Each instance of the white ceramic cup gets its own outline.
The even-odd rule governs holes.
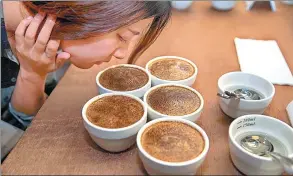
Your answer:
[[[147,109],[145,103],[140,99],[139,98],[132,95],[121,93],[108,93],[106,94],[100,95],[92,98],[84,105],[82,110],[82,114],[84,125],[86,129],[95,143],[105,150],[112,152],[118,152],[126,150],[134,144],[136,139],[136,136],[140,128],[146,123],[147,117]],[[86,114],[87,109],[90,104],[101,98],[108,96],[114,96],[116,95],[122,95],[134,99],[142,105],[144,110],[144,113],[140,120],[133,124],[129,126],[121,128],[111,129],[98,126],[90,122],[87,117]]]
[[[263,78],[256,75],[251,74],[242,72],[230,72],[221,76],[218,81],[218,92],[224,94],[224,92],[232,86],[247,87],[255,90],[263,94],[265,98],[260,100],[249,100],[239,99],[241,100],[229,99],[219,98],[219,102],[220,106],[224,113],[233,118],[236,118],[243,115],[254,114],[263,114],[264,111],[271,102],[273,97],[275,93],[275,89],[272,83]]]
[[[176,56],[162,56],[154,58],[153,59],[149,61],[146,65],[146,71],[151,75],[152,85],[152,86],[156,86],[157,85],[169,83],[185,85],[190,86],[192,86],[195,81],[197,76],[198,70],[197,66],[191,61],[185,58]],[[161,79],[151,74],[150,70],[149,69],[153,62],[160,60],[162,59],[177,59],[185,61],[192,65],[194,68],[194,74],[189,77],[185,79],[176,81],[166,80]]]
[[[230,152],[231,158],[235,166],[243,173],[247,175],[281,175],[284,171],[282,167],[279,163],[274,161],[270,158],[256,155],[249,152],[240,146],[239,140],[242,140],[237,138],[238,136],[250,132],[255,132],[255,134],[261,133],[262,134],[264,133],[277,139],[283,144],[287,151],[287,157],[293,158],[293,130],[290,126],[283,122],[275,118],[267,116],[261,115],[246,115],[240,117],[236,119],[230,124],[229,131],[229,142]]]
[[[213,8],[214,8],[218,10],[224,11],[231,10],[235,5],[236,3],[237,2],[232,0],[228,1],[221,1],[216,0],[212,1],[212,3]]]
[[[146,170],[150,175],[194,175],[198,169],[204,161],[206,156],[209,149],[209,140],[207,135],[203,129],[199,126],[194,123],[184,119],[172,118],[164,117],[166,118],[163,118],[157,119],[147,123],[147,124],[142,127],[137,136],[137,144],[139,151],[139,155]],[[146,152],[143,148],[141,142],[141,137],[144,131],[149,127],[154,124],[163,121],[172,121],[184,123],[192,127],[198,131],[202,136],[204,140],[205,145],[203,150],[202,153],[195,158],[191,160],[183,162],[168,162],[157,159]]]
[[[148,90],[144,96],[143,100],[147,105],[148,117],[151,121],[152,120],[164,117],[173,117],[185,119],[194,122],[199,118],[203,110],[204,104],[204,100],[202,96],[199,92],[192,88],[188,86],[177,84],[172,84],[168,83],[170,84],[163,84],[155,86]],[[148,99],[148,95],[154,90],[166,86],[175,86],[188,89],[195,93],[199,98],[201,102],[201,103],[198,109],[192,113],[180,116],[172,116],[164,114],[161,113],[155,110],[148,104],[147,99]]]
[[[147,90],[151,87],[151,77],[149,73],[143,68],[139,66],[130,64],[118,64],[120,65],[116,65],[109,67],[106,69],[98,73],[96,77],[96,83],[98,87],[98,90],[100,94],[109,93],[124,93],[136,96],[137,97],[142,98]],[[119,67],[121,66],[130,67],[139,69],[143,71],[147,74],[148,78],[148,82],[142,87],[134,90],[128,91],[119,91],[111,90],[107,88],[106,88],[100,84],[99,79],[102,74],[107,70],[111,69],[112,68]]]

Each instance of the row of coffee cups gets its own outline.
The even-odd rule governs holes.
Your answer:
[[[149,61],[145,69],[135,65],[122,64],[110,67],[98,73],[96,80],[100,94],[87,102],[84,106],[82,112],[85,127],[94,141],[102,148],[111,152],[119,152],[127,149],[136,142],[139,150],[139,155],[143,163],[145,168],[149,174],[174,174],[179,175],[194,174],[205,158],[209,148],[209,140],[203,129],[194,123],[199,117],[203,109],[204,100],[199,92],[190,87],[194,83],[197,73],[197,68],[194,63],[184,58],[173,56],[162,56]],[[147,123],[147,118],[152,121]]]
[[[96,77],[96,81],[100,94],[107,93],[121,92],[136,96],[140,98],[145,94],[150,87],[162,84],[168,84],[168,83],[181,85],[192,86],[197,76],[198,70],[197,66],[192,62],[188,59],[176,56],[161,56],[153,59],[149,61],[146,65],[146,69],[136,65],[125,64],[115,65],[108,68],[98,73]]]
[[[148,117],[151,120],[167,116],[178,117],[195,122],[200,116],[203,109],[204,103],[202,95],[197,91],[191,87],[195,81],[198,70],[196,65],[187,59],[176,56],[162,56],[153,59],[146,64],[146,69],[136,65],[124,64],[112,66],[98,73],[96,77],[96,81],[98,88],[100,94],[109,93],[123,93],[135,96],[142,99],[147,103]]]

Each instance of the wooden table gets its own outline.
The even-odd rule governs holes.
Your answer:
[[[270,39],[277,40],[281,50],[287,61],[292,72],[293,70],[293,7],[277,3],[277,12],[271,12],[268,6],[256,7],[250,12],[246,12],[244,2],[238,2],[236,8],[229,12],[218,12],[211,9],[210,2],[196,2],[188,12],[174,12],[172,21],[153,46],[145,52],[136,63],[141,66],[145,66],[146,62],[155,56],[164,55],[176,55],[188,58],[197,64],[199,71],[197,79],[193,87],[201,93],[205,100],[204,111],[197,123],[207,132],[210,140],[210,148],[207,157],[198,174],[236,175],[241,174],[233,165],[229,156],[228,139],[228,128],[232,120],[221,112],[217,99],[217,80],[224,73],[240,70],[233,41],[234,37],[261,39]],[[110,65],[120,63],[114,59],[111,63],[87,70],[81,70],[73,66],[69,70],[44,105],[22,138],[1,167],[3,174],[11,174],[16,175],[31,174],[83,174],[111,174],[146,174],[137,153],[136,145],[127,151],[116,154],[106,152],[102,150],[91,140],[82,123],[81,110],[85,102],[98,93],[95,81],[96,74],[102,69]],[[276,86],[276,93],[271,104],[264,114],[275,117],[289,124],[285,108],[293,98],[293,88],[288,86]]]

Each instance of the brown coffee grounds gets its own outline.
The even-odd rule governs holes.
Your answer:
[[[180,122],[170,121],[166,121],[164,122],[159,122],[147,128],[143,133],[141,138],[141,142],[142,146],[146,152],[157,159],[169,162],[182,162],[190,160],[195,158],[203,151],[204,147],[204,140],[201,134],[197,130],[186,124]]]
[[[174,81],[186,79],[190,77],[194,74],[195,70],[195,68],[189,63],[185,61],[177,59],[160,59],[151,64],[149,68],[151,74],[161,79],[166,80],[170,80]]]
[[[176,86],[164,86],[155,89],[148,94],[147,98],[147,102],[152,108],[153,109],[163,114],[174,116],[178,116],[185,115],[195,112],[200,106],[202,102],[201,103],[200,99],[197,94],[190,90],[182,87]]]
[[[141,119],[143,115],[144,111],[143,107],[138,101],[126,96],[115,95],[113,96],[107,96],[100,99],[99,99],[88,106],[86,114],[89,120],[89,121],[98,126],[106,128],[120,128],[129,126],[135,123]]]
[[[111,68],[102,73],[99,79],[101,85],[106,88],[111,90],[118,91],[129,91],[141,88],[142,87],[147,84],[148,80],[149,79],[147,74],[143,71],[137,68],[130,67],[124,66],[117,66],[119,67]]]

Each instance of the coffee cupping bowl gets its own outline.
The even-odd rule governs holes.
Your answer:
[[[147,123],[147,124],[142,127],[138,133],[137,138],[137,144],[139,151],[139,156],[143,163],[144,167],[149,175],[195,175],[198,169],[204,161],[208,152],[209,148],[209,139],[207,135],[203,129],[201,127],[194,123],[188,120],[169,117],[170,118],[167,117],[163,118],[157,119]],[[188,125],[197,130],[202,136],[204,140],[204,144],[205,144],[203,151],[195,158],[194,159],[182,162],[169,162],[160,160],[152,156],[144,150],[144,149],[141,143],[141,138],[144,131],[149,127],[159,122],[163,122],[164,121],[171,121],[180,122]]]
[[[107,68],[97,74],[96,79],[96,83],[98,87],[98,90],[100,94],[109,93],[123,93],[133,95],[139,98],[142,98],[147,90],[150,88],[151,88],[151,77],[149,73],[143,68],[139,66],[130,64],[118,64],[120,65],[115,65]],[[118,67],[122,67],[120,66],[135,68],[139,69],[146,73],[146,74],[148,77],[148,82],[142,87],[134,90],[128,91],[117,91],[109,89],[101,85],[100,81],[99,80],[101,75],[106,71],[112,68]]]
[[[225,1],[213,0],[212,3],[212,7],[216,9],[217,10],[222,11],[226,11],[230,10],[236,5],[236,1]]]
[[[146,123],[147,119],[147,108],[144,102],[140,99],[132,95],[120,93],[108,93],[94,97],[87,102],[83,107],[82,112],[83,122],[86,129],[95,143],[105,150],[112,152],[118,152],[126,150],[134,144],[136,139],[136,136],[140,128]],[[114,96],[116,95],[120,95],[132,98],[139,102],[143,107],[144,111],[143,115],[140,120],[133,124],[129,126],[121,128],[109,129],[111,128],[104,128],[96,125],[89,121],[86,114],[88,106],[92,103],[101,98],[108,96]]]
[[[153,58],[153,59],[149,61],[146,65],[146,70],[151,76],[151,80],[152,86],[156,86],[157,85],[169,83],[178,84],[189,86],[191,87],[195,81],[197,76],[198,70],[197,66],[194,63],[187,59],[182,57],[174,56],[161,56],[159,57]],[[176,59],[185,61],[192,65],[194,69],[194,74],[189,77],[185,79],[181,80],[174,81],[170,80],[164,80],[157,77],[151,74],[151,72],[149,69],[153,62],[160,60],[162,59]]]
[[[145,94],[143,99],[147,106],[148,112],[148,117],[151,121],[152,120],[164,117],[173,117],[185,119],[189,120],[193,122],[197,121],[201,114],[203,110],[204,104],[204,100],[202,96],[199,92],[192,88],[188,86],[176,84],[172,84],[170,83],[168,84],[163,84],[155,86],[148,90]],[[164,114],[161,113],[153,109],[147,102],[148,96],[151,92],[152,91],[158,88],[164,87],[165,86],[176,86],[190,90],[196,94],[199,98],[201,102],[201,103],[198,109],[192,113],[180,116],[172,116]]]
[[[218,92],[223,94],[226,90],[234,86],[248,88],[246,87],[256,90],[264,95],[264,98],[259,100],[229,99],[219,98],[219,103],[222,110],[225,114],[233,118],[236,118],[244,115],[253,114],[262,114],[271,102],[275,93],[275,89],[272,83],[265,79],[259,76],[253,74],[241,72],[230,72],[221,76],[218,81]]]
[[[259,156],[251,153],[242,148],[240,144],[240,138],[247,135],[258,134],[256,135],[263,134],[273,137],[281,142],[287,151],[286,157],[293,158],[293,130],[290,126],[283,122],[275,118],[268,116],[254,114],[256,115],[248,115],[242,116],[236,119],[230,124],[229,131],[229,141],[230,155],[233,162],[236,167],[243,173],[247,175],[281,175],[284,171],[282,167],[279,163],[268,157]]]

